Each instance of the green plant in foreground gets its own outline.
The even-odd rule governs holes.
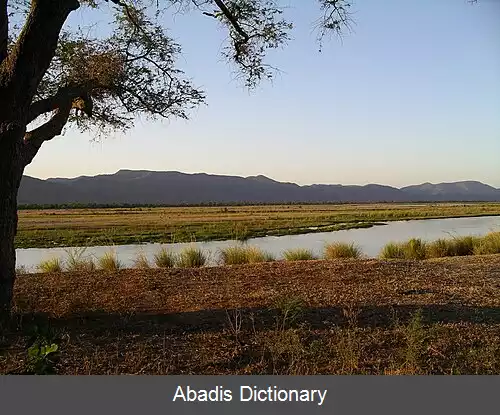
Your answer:
[[[57,272],[62,272],[62,262],[60,258],[52,258],[43,261],[38,265],[38,269],[42,272],[46,273]]]
[[[106,252],[103,256],[98,259],[98,263],[99,267],[101,270],[112,271],[117,271],[123,268],[123,264],[119,261],[115,253],[110,251],[111,252]]]
[[[55,343],[48,343],[39,339],[33,343],[33,345],[29,347],[28,351],[27,368],[27,372],[38,375],[55,374],[54,361],[58,354],[59,346]]]
[[[465,236],[463,237],[454,237],[452,241],[451,248],[451,256],[466,256],[474,254],[475,247],[480,244],[481,238],[474,236]]]
[[[324,253],[325,259],[329,259],[350,258],[357,259],[362,256],[362,252],[361,248],[353,243],[334,242],[326,245],[324,249]]]
[[[426,249],[426,258],[438,258],[450,256],[452,251],[452,242],[445,239],[439,239],[434,241],[427,244]]]
[[[205,252],[195,247],[188,247],[183,250],[180,254],[178,260],[178,266],[188,268],[193,267],[201,267],[205,265],[208,260],[208,258]]]
[[[403,249],[402,244],[397,243],[393,242],[390,242],[385,245],[382,249],[379,255],[380,259],[403,259],[405,258],[405,254]]]
[[[154,262],[157,267],[162,268],[171,268],[175,266],[177,260],[176,255],[172,252],[164,248],[161,249],[161,250],[154,255]]]
[[[276,310],[280,313],[280,318],[279,325],[282,330],[285,328],[286,324],[293,324],[304,313],[306,304],[302,298],[295,296],[290,296],[286,295],[277,298],[273,303],[272,308]]]
[[[287,261],[313,260],[317,258],[316,257],[312,251],[313,250],[299,248],[297,249],[290,249],[283,252],[283,258]]]
[[[222,263],[226,265],[232,265],[245,264],[249,262],[248,257],[248,248],[241,246],[235,246],[226,248],[220,250],[220,258]]]

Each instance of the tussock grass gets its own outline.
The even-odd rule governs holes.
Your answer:
[[[451,256],[466,256],[474,254],[474,248],[480,243],[482,238],[477,237],[473,236],[465,236],[463,237],[454,237],[451,242]]]
[[[139,253],[134,261],[134,267],[140,269],[147,269],[151,268],[151,264],[150,264],[148,259],[144,252],[140,252],[142,253]]]
[[[403,250],[405,259],[410,259],[421,260],[426,258],[426,242],[418,238],[413,238],[403,244]]]
[[[362,251],[359,246],[358,246],[353,243],[334,242],[326,245],[324,249],[324,255],[325,259],[355,258],[356,259],[362,257]]]
[[[427,244],[426,249],[426,258],[439,258],[444,257],[451,256],[452,250],[452,245],[449,240],[443,239],[438,239]]]
[[[390,242],[384,246],[381,251],[379,257],[382,259],[404,259],[405,255],[402,245],[403,244],[392,242]]]
[[[205,265],[208,260],[207,254],[202,250],[198,248],[194,247],[188,247],[183,250],[179,255],[177,265],[183,268],[188,268],[201,267]]]
[[[63,268],[61,259],[56,257],[41,261],[37,268],[42,272],[46,273],[57,272],[62,272]]]
[[[115,252],[111,251],[105,253],[102,257],[98,258],[98,265],[101,270],[110,271],[117,271],[123,268],[123,265],[118,259]]]
[[[485,236],[478,242],[474,248],[474,255],[493,254],[500,254],[500,232],[491,232]]]
[[[70,248],[66,250],[67,254],[66,264],[66,271],[71,272],[86,272],[95,270],[96,266],[92,258],[83,256],[87,248],[83,247],[84,248]]]
[[[154,261],[155,265],[159,268],[172,268],[176,265],[177,259],[176,255],[172,252],[167,250],[166,248],[162,248],[161,250],[154,255]]]
[[[229,265],[234,265],[252,263],[268,262],[276,260],[275,258],[271,253],[264,251],[257,247],[249,246],[234,246],[232,247],[225,248],[220,251],[220,260],[222,264]]]
[[[283,252],[283,256],[286,261],[312,260],[316,259],[316,257],[312,251],[308,249],[305,249],[299,248],[297,249],[290,249]]]

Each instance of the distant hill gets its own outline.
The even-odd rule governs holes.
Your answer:
[[[261,175],[247,177],[212,175],[203,173],[189,174],[178,172],[166,172],[121,170],[114,174],[93,176],[83,176],[76,178],[53,178],[45,180],[24,176],[21,183],[18,198],[19,204],[66,204],[70,203],[123,204],[160,204],[165,205],[215,203],[228,203],[345,202],[396,202],[429,201],[500,201],[500,190],[479,182],[471,181],[433,184],[429,183],[405,187],[400,189],[377,184],[358,186],[330,185],[320,184],[302,186],[292,183],[279,182]]]

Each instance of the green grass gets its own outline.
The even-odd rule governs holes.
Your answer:
[[[172,268],[176,265],[177,259],[176,255],[172,252],[167,250],[166,248],[162,248],[161,250],[154,255],[154,261],[155,265],[159,268]]]
[[[383,247],[379,256],[382,259],[404,259],[405,257],[405,253],[403,249],[402,244],[393,242],[389,242]]]
[[[183,250],[179,255],[177,263],[179,267],[186,268],[192,268],[201,267],[205,265],[208,261],[208,257],[206,253],[202,250],[195,247],[188,247]]]
[[[42,261],[38,266],[38,269],[42,272],[46,273],[57,272],[61,272],[63,271],[63,267],[61,259],[55,257],[53,258]]]
[[[98,258],[98,265],[101,270],[110,271],[117,271],[123,268],[123,264],[119,261],[115,253],[111,251],[105,253],[102,257]]]
[[[287,261],[313,260],[317,259],[312,250],[299,248],[297,249],[290,249],[283,252],[283,258]]]
[[[324,249],[324,255],[325,259],[335,259],[350,258],[357,259],[362,256],[362,251],[359,246],[358,246],[353,243],[334,242],[326,245]]]

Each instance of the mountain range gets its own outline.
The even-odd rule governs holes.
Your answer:
[[[147,204],[170,205],[220,203],[281,203],[369,202],[420,202],[465,201],[500,201],[500,189],[475,181],[465,181],[435,184],[427,183],[399,188],[376,184],[370,184],[361,186],[330,184],[299,185],[294,183],[279,182],[261,175],[248,177],[213,175],[203,173],[189,174],[173,171],[120,170],[116,173],[72,178],[50,178],[45,180],[23,175],[18,195],[18,204],[68,204],[72,203],[89,204]]]

